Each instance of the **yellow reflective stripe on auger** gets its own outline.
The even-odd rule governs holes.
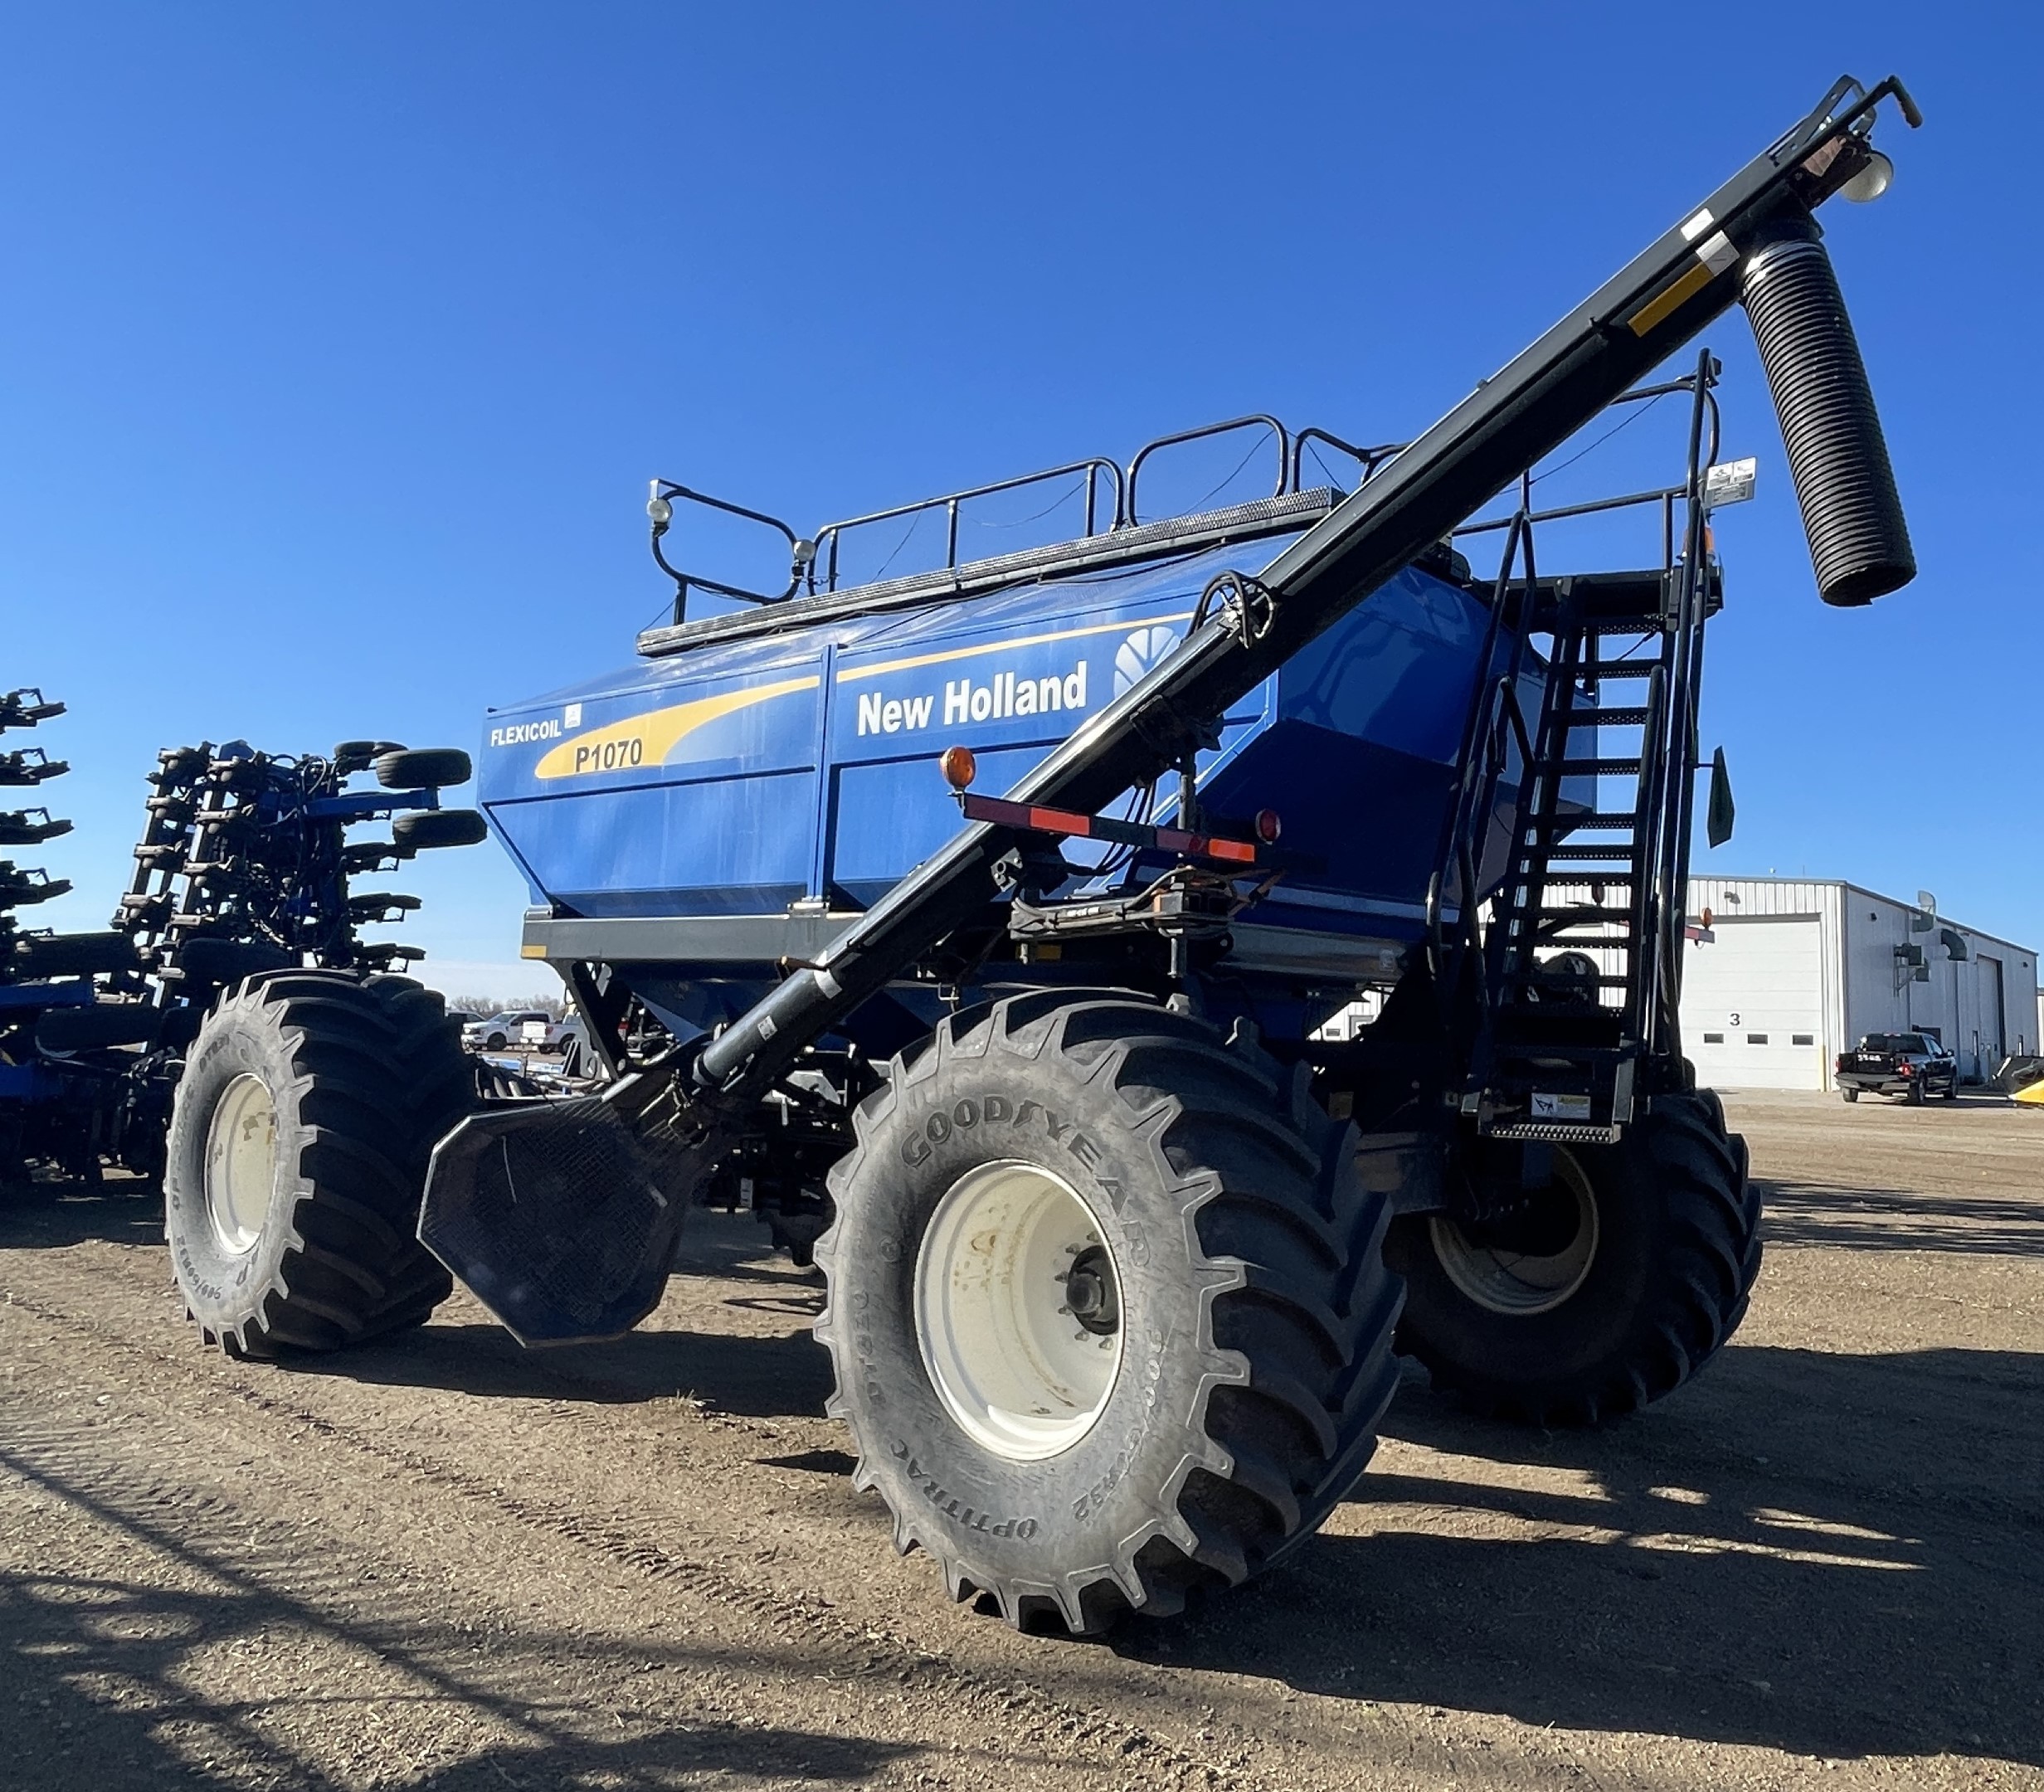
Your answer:
[[[732,713],[786,694],[820,688],[820,677],[811,675],[737,689],[650,712],[583,733],[552,747],[533,769],[535,778],[546,780],[661,764],[683,738],[703,725]]]
[[[1682,236],[1691,243],[1697,262],[1651,299],[1627,322],[1635,335],[1642,337],[1737,261],[1739,252],[1722,231],[1714,227],[1716,221],[1706,207],[1681,225]]]

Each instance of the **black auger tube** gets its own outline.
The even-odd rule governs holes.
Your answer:
[[[1754,331],[1779,418],[1822,598],[1835,606],[1861,606],[1909,583],[1917,569],[1867,375],[1834,270],[1813,219],[1789,216],[1774,221],[1745,264],[1741,296]]]

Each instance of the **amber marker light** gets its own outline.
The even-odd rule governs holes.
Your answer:
[[[946,748],[939,757],[939,767],[945,781],[955,791],[961,793],[970,787],[976,775],[976,759],[971,749],[961,744],[955,744]]]

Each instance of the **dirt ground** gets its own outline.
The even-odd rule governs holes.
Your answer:
[[[1730,1101],[1770,1193],[1767,1266],[1743,1332],[1704,1377],[1648,1414],[1593,1434],[1531,1434],[1472,1422],[1409,1378],[1371,1471],[1324,1533],[1278,1571],[1185,1622],[1132,1624],[1106,1644],[1032,1639],[947,1601],[927,1558],[897,1559],[878,1500],[852,1493],[843,1435],[820,1415],[829,1372],[806,1331],[817,1290],[738,1219],[700,1224],[664,1307],[641,1333],[608,1346],[528,1356],[464,1298],[403,1340],[288,1369],[232,1363],[201,1350],[171,1288],[156,1208],[116,1186],[0,1208],[0,1785],[85,1792],[182,1783],[257,1788],[883,1787],[2044,1787],[2044,1116],[1978,1099],[1921,1109],[1778,1095]]]

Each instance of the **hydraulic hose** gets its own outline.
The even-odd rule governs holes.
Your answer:
[[[1820,593],[1827,604],[1862,606],[1910,582],[1917,567],[1866,370],[1831,261],[1813,218],[1792,214],[1771,222],[1745,263],[1741,295],[1756,338],[1782,431]]]

